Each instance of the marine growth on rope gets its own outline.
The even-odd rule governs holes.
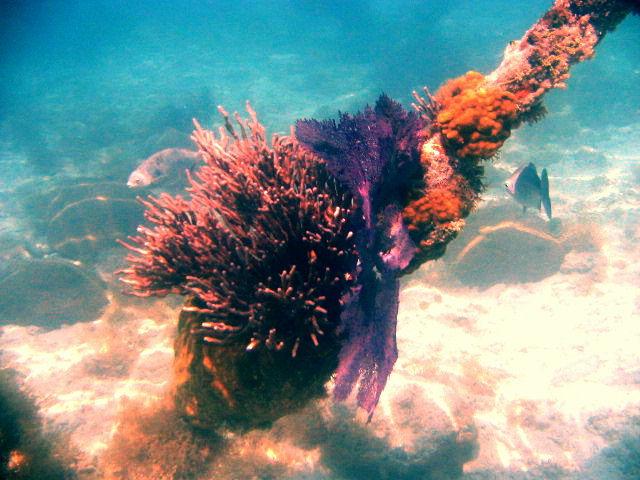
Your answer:
[[[132,253],[128,257],[130,266],[122,271],[122,280],[133,294],[142,296],[180,293],[194,296],[198,306],[188,307],[205,314],[207,320],[194,327],[193,333],[209,343],[244,342],[247,348],[287,349],[294,358],[300,348],[315,348],[326,334],[334,334],[339,322],[341,297],[353,282],[357,259],[352,221],[352,196],[328,172],[324,161],[303,148],[293,137],[273,136],[270,143],[252,108],[248,106],[250,117],[247,121],[238,116],[235,128],[225,113],[226,129],[221,129],[218,136],[198,126],[192,137],[206,162],[189,181],[188,197],[163,195],[143,201],[150,226],[139,226],[139,235],[124,244]]]
[[[495,155],[517,125],[540,118],[544,110],[540,99],[550,88],[563,87],[571,64],[590,58],[598,41],[630,12],[640,11],[635,0],[557,0],[547,13],[518,41],[510,43],[498,68],[487,76],[473,71],[447,82],[433,95],[414,95],[416,112],[409,112],[385,95],[358,114],[341,114],[337,120],[299,120],[289,136],[274,136],[269,142],[250,105],[248,121],[235,114],[233,122],[221,107],[225,125],[217,135],[197,125],[192,137],[204,162],[190,182],[186,197],[163,195],[143,201],[149,225],[139,227],[137,235],[122,243],[130,250],[129,267],[120,272],[131,293],[143,296],[176,293],[188,295],[179,326],[177,370],[183,375],[185,413],[193,416],[208,405],[241,419],[254,416],[245,425],[263,425],[285,414],[273,408],[285,397],[294,399],[290,411],[318,394],[297,396],[310,369],[289,368],[304,357],[317,372],[312,382],[317,387],[334,376],[336,398],[343,399],[356,389],[358,403],[372,415],[397,357],[395,336],[400,277],[416,269],[423,262],[442,256],[448,243],[459,233],[482,192],[483,161]],[[245,354],[268,353],[245,363]],[[243,401],[252,408],[238,408]],[[268,382],[271,375],[281,383]],[[207,391],[218,392],[205,399]]]

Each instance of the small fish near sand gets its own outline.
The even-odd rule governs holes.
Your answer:
[[[539,177],[536,168],[533,162],[518,168],[505,183],[506,190],[515,200],[523,206],[523,212],[529,207],[534,208],[540,211],[542,205],[549,220],[551,220],[552,216],[551,202],[549,195],[549,183],[546,169],[543,168]]]
[[[202,159],[201,154],[199,152],[183,148],[168,148],[157,152],[144,160],[137,167],[130,175],[127,182],[127,186],[134,188],[139,188],[148,186],[168,178],[174,177],[178,177],[183,174],[185,170],[192,170]]]

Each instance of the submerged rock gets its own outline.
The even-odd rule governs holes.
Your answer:
[[[53,215],[67,204],[92,195],[100,195],[118,198],[130,194],[126,185],[116,182],[106,181],[91,177],[71,177],[67,178],[41,177],[41,178],[28,181],[16,190],[15,194],[22,208],[22,212],[30,223],[34,224],[38,229],[42,229]]]
[[[64,323],[72,323],[92,320],[98,317],[108,303],[105,285],[100,279],[83,268],[67,260],[49,258],[40,260],[34,259],[15,261],[5,268],[0,280],[0,324],[34,325],[50,329],[55,328]]]
[[[528,227],[522,223],[505,221],[498,224],[481,228],[477,236],[472,239],[458,255],[454,267],[454,273],[464,284],[474,286],[488,286],[500,283],[521,283],[538,281],[551,275],[559,270],[565,255],[565,249],[561,241],[544,232]]]
[[[595,268],[599,258],[596,237],[591,226],[564,226],[557,222],[545,222],[540,217],[518,213],[511,207],[500,206],[485,209],[470,219],[468,227],[450,249],[447,260],[450,265],[450,271],[463,285],[486,288],[499,283],[514,284],[540,281],[558,272],[567,273],[586,273]]]
[[[13,234],[0,234],[0,278],[1,278],[11,262],[16,259],[28,259],[40,253],[37,246],[32,244],[23,236],[21,239],[17,234]]]
[[[142,206],[133,199],[119,198],[111,198],[98,195],[68,204],[52,217],[47,228],[47,239],[51,249],[67,258],[88,261],[94,260],[100,252],[112,248],[117,248],[116,238],[124,238],[134,233],[142,218]]]
[[[19,388],[17,384],[15,372],[3,367],[0,371],[0,478],[19,480],[37,479],[60,480],[75,478],[71,465],[73,457],[60,435],[45,433],[34,399]]]
[[[123,183],[118,182],[86,181],[64,186],[51,192],[51,198],[48,207],[48,215],[51,217],[68,205],[88,198],[103,197],[109,199],[134,199],[135,197]]]
[[[120,248],[116,242],[117,238],[125,238],[135,232],[137,225],[143,221],[143,208],[136,200],[136,195],[123,183],[104,181],[93,179],[73,179],[53,184],[24,196],[22,200],[24,214],[31,223],[38,234],[45,238],[50,250],[72,260],[91,262],[106,250]]]

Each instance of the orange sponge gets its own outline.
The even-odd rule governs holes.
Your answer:
[[[409,231],[420,231],[423,224],[442,223],[460,218],[462,207],[462,201],[451,191],[444,189],[437,189],[429,191],[423,196],[409,203],[402,212]]]
[[[517,117],[517,105],[514,95],[501,87],[486,84],[483,74],[471,71],[460,77],[450,80],[441,87],[435,95],[436,102],[440,107],[436,117],[436,121],[442,132],[447,147],[457,158],[472,159],[481,159],[493,156],[509,136],[511,128]]]

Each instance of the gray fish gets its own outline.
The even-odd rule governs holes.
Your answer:
[[[548,218],[552,218],[551,204],[549,194],[549,183],[546,169],[542,169],[540,178],[533,163],[529,163],[518,168],[507,181],[505,185],[507,191],[516,201],[522,205],[525,212],[528,207],[534,208],[540,211],[542,205]]]
[[[184,173],[185,170],[194,168],[202,159],[200,152],[190,150],[182,148],[168,148],[155,153],[141,162],[128,178],[127,185],[132,188],[138,188],[150,185],[168,177],[178,176]]]

